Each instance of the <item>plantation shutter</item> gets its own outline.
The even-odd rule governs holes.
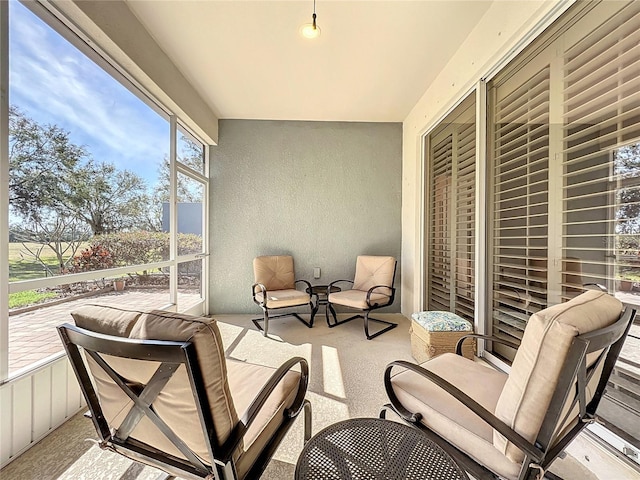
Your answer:
[[[630,288],[640,279],[640,3],[636,1],[625,5],[605,5],[602,10],[594,11],[566,35],[563,59],[563,93],[564,101],[563,138],[563,256],[574,259],[572,269],[563,268],[563,286],[567,297],[582,284],[593,283],[602,284],[624,301],[639,305],[640,296]],[[638,354],[640,350],[640,330],[637,323],[632,326],[598,411],[599,416],[606,427],[640,449],[640,394]]]
[[[450,219],[451,197],[452,157],[452,134],[445,134],[444,138],[436,142],[437,137],[435,137],[430,156],[431,160],[431,171],[430,226],[428,266],[428,309],[449,311],[451,307],[450,295],[451,289],[451,258]]]
[[[490,171],[493,182],[491,207],[493,222],[491,227],[492,245],[491,255],[493,300],[492,304],[493,334],[517,343],[522,337],[525,325],[530,315],[546,307],[547,303],[548,174],[549,168],[549,94],[550,68],[546,65],[531,73],[532,68],[513,76],[500,85],[494,86],[490,93],[492,97],[492,129],[490,143]],[[500,354],[512,359],[512,352],[507,349]]]
[[[572,269],[563,268],[563,286],[567,296],[576,291],[576,285],[596,283],[606,286],[612,291],[617,288],[614,278],[626,274],[635,267],[638,274],[638,251],[640,200],[640,2],[633,2],[584,37],[579,30],[567,34],[564,56],[564,127],[563,131],[564,191],[563,213],[564,217],[563,256],[574,261],[564,263]]]
[[[456,269],[455,282],[455,299],[454,312],[460,316],[470,320],[474,320],[475,246],[475,200],[476,151],[475,122],[458,125],[457,134],[457,183],[455,191],[456,202],[455,209],[455,226],[456,232],[455,265]]]
[[[475,187],[475,97],[470,96],[448,116],[443,121],[428,137],[428,172],[429,203],[428,244],[427,306],[429,310],[451,311],[473,322],[474,312]]]

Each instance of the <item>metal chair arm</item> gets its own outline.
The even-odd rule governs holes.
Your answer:
[[[310,293],[312,288],[312,287],[309,281],[302,279],[298,279],[300,280],[295,280],[295,283],[304,283],[306,286],[306,291]],[[311,294],[310,295],[311,297]]]
[[[263,284],[259,283],[254,283],[251,288],[252,288],[252,297],[254,302],[259,305],[263,305],[266,303],[267,295],[267,290],[265,286]],[[256,299],[256,287],[259,287],[263,296],[263,301],[261,302]]]
[[[297,416],[303,408],[305,395],[308,387],[309,374],[308,362],[303,357],[293,357],[283,364],[275,371],[248,408],[246,412],[233,429],[228,438],[222,446],[222,460],[227,461],[231,460],[233,454],[251,425],[273,391],[284,377],[295,365],[299,363],[301,367],[301,376],[296,396],[291,407],[285,410],[284,415],[290,418]]]
[[[374,290],[378,288],[385,288],[391,290],[391,295],[385,293],[381,293],[381,291],[379,294],[392,298],[395,296],[395,288],[387,286],[388,285],[378,285],[371,287],[367,292],[366,298],[366,302],[369,307],[373,307],[378,305],[377,304],[371,305],[370,301],[370,297]]]
[[[344,282],[351,283],[351,284],[355,283],[351,280],[335,280],[328,285],[327,290],[328,294],[330,291],[332,286],[337,283]]]
[[[464,341],[468,338],[480,338],[503,344],[516,349],[520,346],[513,342],[508,341],[498,337],[480,334],[470,333],[465,335],[459,339],[456,345],[456,349],[455,353],[458,355],[462,355],[462,346]]]
[[[391,363],[386,367],[384,378],[385,388],[391,403],[401,417],[406,421],[412,423],[418,423],[422,418],[422,414],[411,412],[404,407],[396,396],[391,383],[391,372],[394,366],[403,367],[416,373],[437,385],[462,403],[475,414],[504,436],[512,443],[538,463],[544,456],[544,452],[531,443],[462,391],[441,377],[432,372],[410,362],[398,360]]]

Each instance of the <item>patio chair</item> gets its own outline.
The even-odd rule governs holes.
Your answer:
[[[395,295],[394,281],[397,262],[393,256],[358,256],[356,263],[355,280],[336,280],[330,284],[327,291],[331,292],[333,287],[342,282],[352,283],[352,289],[328,294],[328,306],[333,318],[333,322],[327,321],[330,328],[343,324],[357,318],[363,318],[366,338],[370,340],[396,327],[395,323],[369,317],[370,311],[388,306],[393,303]],[[360,310],[364,314],[358,314],[338,322],[334,305]],[[380,330],[372,334],[369,333],[369,320],[386,325]]]
[[[214,319],[184,315],[163,311],[139,312],[110,307],[92,305],[81,307],[72,313],[76,326],[66,323],[57,328],[89,408],[91,418],[98,434],[100,447],[167,472],[168,478],[236,480],[258,478],[299,413],[305,409],[305,442],[310,438],[310,404],[305,398],[308,382],[308,363],[300,357],[292,358],[277,369],[225,359],[220,333]],[[293,370],[298,364],[300,372]]]
[[[383,378],[390,403],[384,406],[380,414],[382,418],[391,410],[441,444],[456,461],[477,479],[505,478],[509,480],[542,478],[550,464],[585,427],[596,420],[596,411],[635,314],[632,307],[625,308],[615,297],[598,290],[589,290],[569,301],[540,311],[531,316],[526,326],[520,346],[494,337],[471,333],[457,343],[457,354],[445,353],[419,365],[403,361],[395,361],[388,365]],[[518,349],[509,373],[504,373],[461,356],[462,341],[469,336],[506,344]],[[547,472],[546,478],[560,478]]]
[[[269,319],[291,316],[296,318],[311,329],[319,306],[312,303],[311,286],[307,280],[295,280],[293,256],[284,255],[278,256],[258,256],[253,261],[253,265],[255,282],[252,286],[252,299],[263,311],[263,318],[251,320],[255,326],[262,331],[264,336],[268,336]],[[305,321],[298,313],[293,312],[270,316],[268,311],[306,305],[310,306],[310,322]],[[295,284],[300,283],[305,286],[305,291],[297,290]],[[264,321],[264,328],[259,324]]]

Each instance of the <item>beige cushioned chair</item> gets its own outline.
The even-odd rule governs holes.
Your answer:
[[[314,318],[318,308],[317,302],[313,305],[310,283],[305,280],[295,280],[293,257],[287,255],[255,257],[253,264],[255,282],[252,286],[252,300],[263,309],[263,319],[253,319],[252,321],[258,329],[263,331],[264,336],[268,336],[269,319],[287,316],[293,316],[310,328],[313,326]],[[310,322],[305,321],[299,314],[294,312],[277,315],[270,315],[268,311],[278,309],[295,307],[309,304],[310,310]],[[305,291],[297,290],[295,285],[299,283],[305,287]],[[264,327],[260,326],[260,322],[264,322]]]
[[[308,383],[308,364],[303,358],[293,358],[277,369],[225,359],[220,333],[214,319],[160,311],[145,312],[98,305],[88,305],[71,312],[76,325],[64,324],[58,330],[89,407],[101,448],[113,451],[143,463],[152,465],[180,478],[210,478],[233,479],[258,478],[295,418],[305,406],[305,441],[310,435],[310,405],[304,398]],[[291,370],[298,363],[301,371]]]
[[[594,421],[596,409],[636,311],[627,308],[624,312],[621,302],[605,292],[592,290],[584,293],[567,302],[543,310],[530,317],[509,374],[498,371],[460,355],[463,339],[457,345],[457,354],[446,353],[419,365],[398,361],[389,365],[385,373],[385,385],[391,404],[384,407],[381,416],[390,408],[408,422],[421,429],[446,446],[454,458],[476,478],[532,479],[547,468],[577,434],[590,422]],[[478,337],[517,346],[493,337],[471,334],[466,337]]]
[[[396,327],[397,324],[369,317],[369,313],[373,310],[391,305],[393,303],[395,294],[394,281],[397,262],[393,256],[357,256],[356,267],[354,280],[336,280],[329,285],[327,292],[331,292],[333,287],[342,282],[352,283],[352,288],[328,294],[328,306],[333,318],[332,322],[327,319],[328,323],[331,328],[358,318],[363,318],[366,338],[370,340]],[[363,311],[364,315],[360,314],[338,321],[334,305],[338,305],[349,308]],[[369,320],[386,325],[384,328],[372,334],[369,333]]]

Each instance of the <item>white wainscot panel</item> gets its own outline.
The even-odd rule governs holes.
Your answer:
[[[33,438],[39,438],[47,434],[51,427],[51,413],[52,409],[51,398],[51,368],[47,368],[39,371],[33,375]]]
[[[30,373],[8,382],[0,387],[0,468],[7,464],[78,412],[86,405],[83,398],[74,373],[65,356]]]

